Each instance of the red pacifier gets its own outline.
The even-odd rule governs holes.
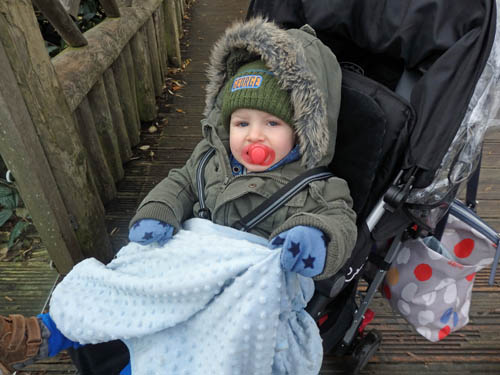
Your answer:
[[[269,147],[259,143],[254,143],[244,147],[242,153],[242,157],[245,162],[252,164],[266,166],[272,164],[275,158],[275,154],[274,150]]]

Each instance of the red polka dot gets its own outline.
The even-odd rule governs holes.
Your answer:
[[[440,341],[446,337],[450,334],[451,330],[449,326],[447,325],[440,330],[438,336]]]
[[[422,263],[423,264],[419,264],[414,270],[414,273],[416,277],[419,281],[425,281],[429,279],[432,275],[432,269],[428,264]]]
[[[389,286],[385,284],[383,287],[383,292],[385,297],[390,300],[391,298],[391,291]]]
[[[465,258],[469,256],[472,252],[474,248],[474,240],[469,238],[466,238],[461,241],[455,245],[454,250],[455,255],[459,258]]]
[[[473,281],[476,274],[477,273],[473,273],[471,274],[467,276],[466,275],[466,280],[471,281]]]

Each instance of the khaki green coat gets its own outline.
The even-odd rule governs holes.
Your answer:
[[[215,46],[210,61],[206,106],[202,123],[203,137],[184,167],[174,170],[147,195],[130,224],[145,218],[152,218],[171,224],[178,230],[186,218],[197,217],[199,208],[197,180],[196,176],[201,157],[212,147],[217,151],[207,164],[204,173],[205,184],[203,193],[214,223],[230,226],[250,212],[293,178],[311,168],[328,164],[334,153],[340,97],[341,72],[337,60],[330,50],[317,39],[311,29],[286,31],[260,18],[246,22],[236,24],[226,32]],[[271,71],[279,77],[282,87],[290,91],[294,110],[294,126],[301,152],[301,159],[271,171],[233,176],[230,165],[227,127],[220,123],[221,92],[226,82],[242,64],[259,57],[264,60]],[[325,268],[315,279],[324,279],[336,273],[350,255],[355,243],[357,234],[354,213],[347,183],[342,179],[334,177],[327,180],[313,182],[281,208],[254,228],[251,232],[269,239],[286,230],[298,225],[312,226],[322,230],[329,238]]]

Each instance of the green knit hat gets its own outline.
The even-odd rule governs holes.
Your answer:
[[[242,108],[255,109],[269,113],[292,125],[293,111],[289,92],[281,88],[276,77],[267,67],[264,62],[259,59],[241,66],[233,77],[229,80],[224,89],[224,93],[221,114],[221,119],[225,127],[229,125],[231,114],[237,109]]]

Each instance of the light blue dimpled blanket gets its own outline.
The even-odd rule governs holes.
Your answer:
[[[142,246],[132,242],[121,249],[113,261],[106,266],[95,259],[87,259],[78,264],[55,289],[50,304],[50,313],[57,326],[69,339],[82,343],[96,343],[119,339],[125,342],[131,353],[132,374],[187,375],[207,374],[226,375],[291,374],[318,375],[322,360],[322,346],[317,325],[303,309],[312,296],[314,287],[312,279],[284,271],[280,268],[280,250],[270,250],[265,239],[200,219],[191,219],[185,223],[184,228],[162,247],[156,245]]]

